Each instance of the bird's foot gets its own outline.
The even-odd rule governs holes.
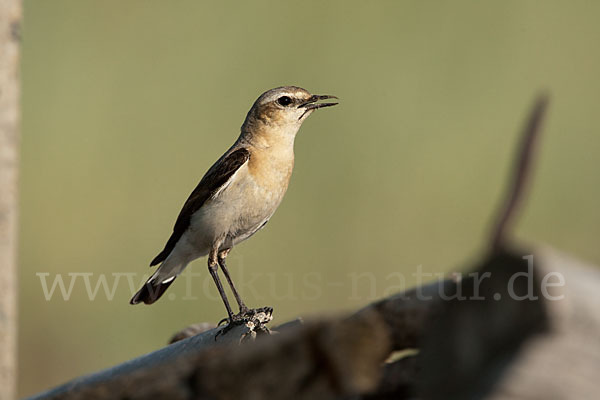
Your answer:
[[[227,322],[227,326],[233,325],[232,326],[238,325],[244,322],[245,322],[244,314],[239,313],[223,319],[216,325],[220,326]]]
[[[236,326],[240,326],[246,324],[246,321],[238,316],[239,315],[235,315],[231,318],[228,318],[230,317],[224,319],[219,322],[218,326],[222,325],[225,321],[226,322],[228,323],[219,331],[215,337],[215,341],[221,335],[223,335],[230,331],[230,330]]]
[[[236,315],[242,315],[246,319],[257,319],[263,323],[271,321],[272,319],[273,307],[260,307],[262,308],[251,309],[245,308],[240,310],[240,313]]]
[[[239,313],[220,321],[218,325],[219,326],[226,322],[227,323],[219,332],[215,338],[215,340],[220,336],[225,334],[231,330],[235,326],[245,325],[248,331],[243,334],[242,339],[243,340],[249,336],[253,338],[258,334],[266,333],[270,333],[270,330],[264,325],[272,320],[273,307],[263,307],[255,309],[241,309]]]

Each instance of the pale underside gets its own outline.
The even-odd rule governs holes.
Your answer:
[[[221,251],[229,249],[235,245],[250,237],[264,226],[271,217],[279,205],[287,187],[287,182],[283,185],[268,185],[260,184],[250,170],[247,160],[215,194],[204,203],[201,208],[192,215],[189,227],[181,237],[172,251],[153,276],[151,280],[165,283],[173,279],[182,272],[189,262],[206,255],[215,248]]]

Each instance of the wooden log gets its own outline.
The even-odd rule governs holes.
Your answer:
[[[544,249],[534,253],[535,264],[530,266],[528,252],[499,253],[488,257],[470,272],[491,273],[478,287],[473,276],[436,282],[374,303],[349,317],[340,317],[290,324],[278,334],[258,336],[255,340],[240,344],[240,338],[248,333],[248,326],[239,326],[214,340],[219,329],[213,329],[175,343],[163,349],[107,370],[74,381],[38,396],[33,399],[98,399],[121,398],[220,399],[305,398],[336,399],[349,397],[370,399],[469,399],[594,398],[600,388],[594,372],[600,369],[600,322],[598,316],[600,273],[597,269],[579,266],[575,261]],[[542,284],[550,272],[564,274],[566,284],[544,290]],[[419,348],[418,353],[387,363],[382,362],[396,349]],[[565,360],[574,373],[564,373]],[[530,289],[534,299],[523,299]],[[562,295],[566,296],[560,300],[551,299]]]
[[[488,398],[495,400],[522,399],[599,399],[600,392],[600,268],[580,261],[570,256],[547,247],[542,247],[536,253],[536,259],[543,276],[553,276],[552,282],[559,283],[558,277],[564,277],[564,285],[550,288],[549,292],[555,300],[546,301],[549,327],[547,334],[534,336],[522,350],[516,354],[510,366],[495,384],[495,388]]]
[[[503,251],[488,257],[473,269],[461,281],[448,283],[444,291],[444,298],[438,299],[438,306],[425,324],[421,338],[419,358],[420,371],[418,394],[422,399],[484,399],[493,389],[499,375],[507,369],[515,356],[532,336],[547,331],[546,301],[541,294],[541,276],[538,268],[529,265],[527,256],[529,252]]]
[[[422,301],[414,290],[376,302],[347,318],[343,316],[300,323],[296,320],[279,328],[278,333],[260,336],[255,340],[240,345],[240,339],[249,333],[248,326],[239,326],[218,337],[219,327],[179,341],[162,349],[117,366],[73,381],[31,398],[36,400],[125,398],[132,399],[155,398],[187,399],[200,398],[231,399],[243,397],[248,399],[277,398],[316,398],[331,399],[363,393],[374,393],[383,372],[381,364],[393,350],[415,346],[429,311],[428,305],[434,305],[433,297]],[[434,296],[446,282],[432,282],[418,293]]]

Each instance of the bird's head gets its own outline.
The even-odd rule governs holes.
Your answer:
[[[272,89],[264,93],[257,99],[248,113],[241,131],[260,131],[264,134],[279,134],[289,136],[294,136],[300,127],[303,121],[316,109],[333,106],[339,103],[325,102],[319,102],[320,100],[333,99],[337,99],[337,96],[327,95],[314,95],[302,88],[293,86],[285,86]]]

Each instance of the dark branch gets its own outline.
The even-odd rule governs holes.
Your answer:
[[[494,253],[500,250],[506,245],[506,234],[524,197],[525,188],[532,169],[532,160],[542,123],[548,104],[548,95],[542,94],[538,98],[530,114],[522,134],[521,141],[517,152],[513,170],[511,174],[505,199],[503,204],[500,208],[496,222],[493,227],[491,238],[491,248]]]

